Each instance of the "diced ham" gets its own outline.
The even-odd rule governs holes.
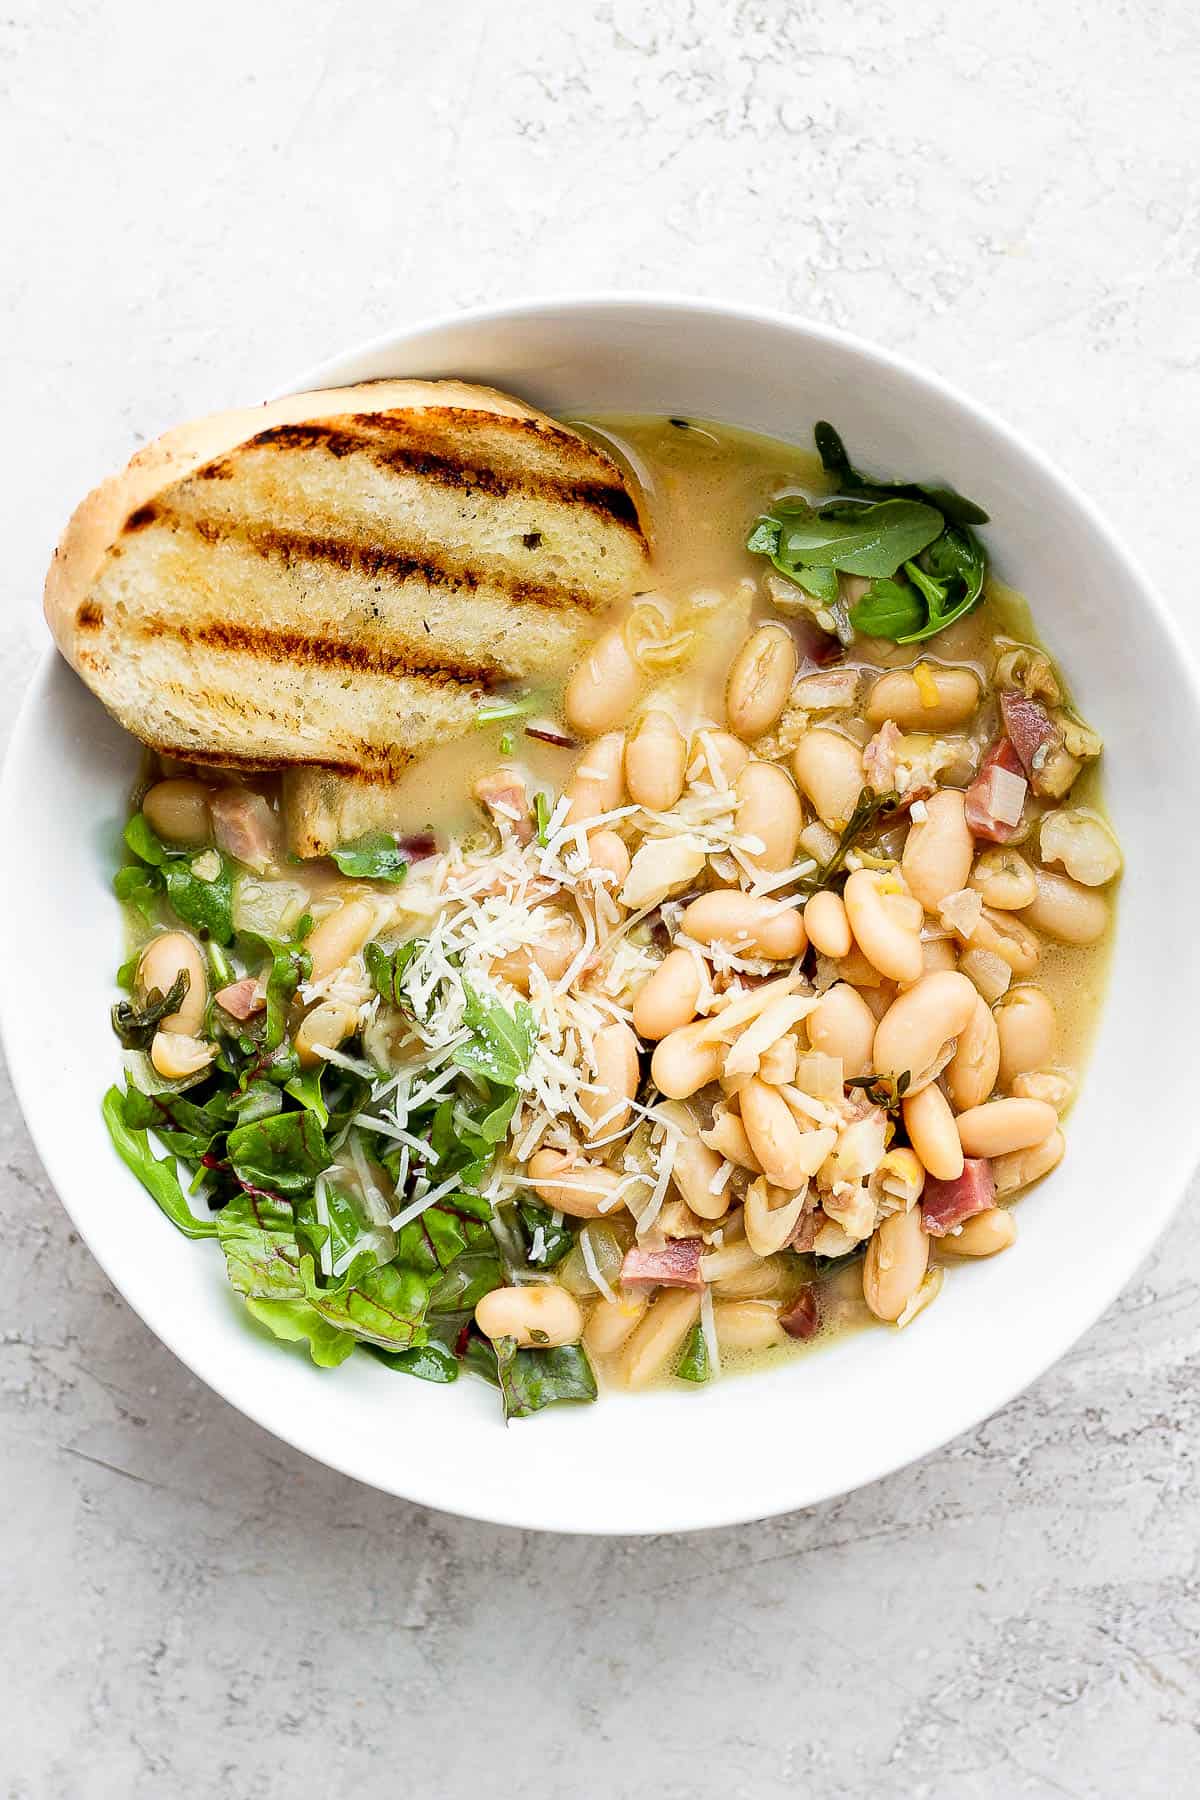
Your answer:
[[[818,1232],[824,1222],[820,1209],[815,1208],[802,1213],[784,1247],[800,1253],[806,1253],[812,1250]]]
[[[935,1237],[945,1236],[969,1218],[994,1206],[996,1191],[990,1161],[986,1158],[966,1158],[963,1173],[955,1180],[939,1180],[928,1177],[920,1200],[926,1234]]]
[[[867,744],[863,752],[863,766],[868,784],[878,793],[885,794],[895,792],[897,784],[897,749],[902,740],[902,735],[894,721],[887,720]]]
[[[1011,812],[1012,787],[998,777],[1009,776],[1024,779],[1021,762],[1010,739],[1002,736],[990,749],[977,776],[965,792],[965,810],[966,822],[973,835],[997,843],[1008,843],[1019,827],[997,814]]]
[[[218,790],[210,799],[210,814],[217,844],[225,853],[261,874],[276,860],[278,848],[278,825],[276,816],[265,797],[249,789],[228,786]]]
[[[215,996],[217,1004],[233,1018],[244,1022],[263,1009],[266,1003],[265,989],[257,978],[248,976],[221,989]]]
[[[474,796],[485,808],[502,831],[508,829],[520,844],[529,844],[533,834],[527,791],[522,777],[511,769],[501,769],[480,778],[474,785]]]
[[[807,1285],[801,1289],[791,1306],[779,1314],[779,1324],[789,1336],[803,1340],[811,1339],[820,1328],[820,1311],[816,1288],[812,1285]]]
[[[626,1252],[621,1269],[620,1278],[622,1285],[636,1289],[664,1286],[699,1290],[705,1287],[699,1264],[705,1246],[699,1237],[670,1240],[662,1249],[650,1249],[635,1245]]]
[[[1037,753],[1059,742],[1061,734],[1041,702],[1011,690],[1003,690],[999,696],[1005,731],[1012,745],[1025,776],[1032,781],[1045,758]]]

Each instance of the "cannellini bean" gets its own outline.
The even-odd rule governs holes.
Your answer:
[[[954,971],[958,964],[954,940],[943,938],[922,939],[922,972],[926,974],[944,970]]]
[[[1059,863],[1065,868],[1068,876],[1088,887],[1102,886],[1114,879],[1120,872],[1122,864],[1121,852],[1113,833],[1100,815],[1088,809],[1076,807],[1048,813],[1041,820],[1039,831],[1039,847],[1043,863]]]
[[[887,978],[901,982],[914,982],[921,976],[923,965],[920,932],[923,914],[920,902],[899,890],[894,876],[867,869],[857,869],[850,874],[844,889],[844,905],[854,937],[866,958]]]
[[[610,813],[621,805],[624,795],[624,734],[610,731],[586,748],[565,790],[570,802],[563,822],[567,825],[576,826]]]
[[[997,910],[985,905],[980,918],[972,928],[969,942],[972,951],[988,951],[1001,958],[1016,977],[1025,977],[1032,973],[1040,962],[1041,946],[1037,937],[1022,920],[1029,915],[1027,910],[1019,918],[1015,913]]]
[[[924,976],[898,996],[879,1023],[874,1035],[873,1056],[875,1070],[882,1076],[895,1078],[908,1070],[914,1088],[938,1060],[939,1054],[950,1039],[956,1039],[972,1019],[978,994],[967,978],[958,972],[940,971]]]
[[[969,1109],[958,1116],[957,1123],[958,1134],[964,1154],[974,1157],[997,1158],[1041,1144],[1058,1126],[1057,1113],[1047,1104],[1034,1099],[1000,1098]]]
[[[873,1066],[873,1049],[876,1033],[875,1017],[857,990],[845,982],[839,982],[828,989],[806,1021],[809,1042],[813,1050],[841,1060],[845,1079],[855,1079],[871,1073]]]
[[[1053,1059],[1056,1037],[1056,1021],[1053,1005],[1043,990],[1031,985],[1023,985],[1011,989],[997,1007],[995,1015],[999,1049],[999,1077],[1002,1086],[1011,1090],[1014,1079],[1030,1071],[1046,1067]]]
[[[862,749],[850,739],[832,730],[814,729],[805,732],[793,751],[792,768],[799,790],[810,802],[823,823],[832,829],[840,830],[851,816],[864,783]]]
[[[764,1259],[756,1259],[752,1266],[712,1284],[714,1297],[727,1300],[737,1300],[772,1297],[781,1294],[790,1283],[786,1266],[778,1256]]]
[[[1097,942],[1107,930],[1110,913],[1109,903],[1101,892],[1044,869],[1034,870],[1037,892],[1036,900],[1022,911],[1021,918],[1056,941],[1077,945],[1087,945]]]
[[[835,960],[846,957],[852,949],[852,935],[849,921],[842,898],[830,888],[811,896],[804,909],[804,923],[809,940],[819,952]]]
[[[701,1132],[701,1139],[719,1157],[755,1174],[762,1174],[761,1166],[751,1147],[740,1117],[726,1110],[719,1110],[715,1113],[711,1127]]]
[[[1016,1237],[1016,1222],[1012,1214],[1003,1208],[994,1207],[968,1218],[955,1232],[949,1233],[939,1241],[939,1253],[956,1256],[988,1257],[1012,1246]]]
[[[607,1355],[619,1349],[626,1341],[645,1315],[649,1298],[645,1293],[619,1292],[613,1302],[601,1299],[591,1312],[584,1330],[583,1341],[589,1352],[599,1356]]]
[[[539,1198],[551,1208],[575,1218],[594,1218],[616,1209],[619,1178],[613,1170],[584,1160],[577,1153],[543,1148],[534,1153],[527,1166],[530,1179]]]
[[[736,954],[758,956],[773,960],[789,960],[803,955],[807,942],[800,909],[794,904],[762,896],[754,896],[736,889],[725,889],[708,892],[689,904],[682,915],[682,929],[693,939],[705,945],[720,941]]]
[[[158,1029],[151,1043],[150,1060],[157,1073],[167,1080],[179,1080],[198,1073],[211,1062],[215,1054],[215,1046],[196,1036],[168,1029]]]
[[[1061,1130],[1055,1129],[1037,1144],[996,1156],[991,1165],[998,1195],[1008,1195],[1027,1187],[1056,1167],[1065,1153],[1065,1140]]]
[[[925,802],[926,816],[910,826],[901,857],[902,872],[911,891],[929,914],[936,914],[941,903],[948,895],[962,889],[970,874],[973,851],[973,837],[966,823],[964,794],[960,790],[946,788],[938,791]]]
[[[604,633],[587,651],[570,676],[564,695],[564,714],[569,727],[583,736],[594,737],[610,731],[628,717],[642,688],[644,676],[628,647],[622,629],[618,626]]]
[[[755,867],[767,872],[778,872],[789,868],[795,861],[800,832],[803,825],[803,809],[793,782],[782,767],[753,758],[738,776],[735,786],[737,796],[736,829],[740,836],[759,839],[763,846],[762,852],[748,853]]]
[[[797,655],[791,634],[784,626],[764,625],[752,632],[737,655],[730,671],[726,691],[726,712],[730,729],[743,740],[753,740],[768,732],[781,715],[797,670]]]
[[[883,675],[874,683],[867,700],[865,712],[869,723],[878,726],[890,719],[905,731],[942,731],[966,724],[979,704],[980,688],[976,675],[969,669],[948,667],[922,662],[912,671],[895,670]]]
[[[945,1070],[946,1087],[955,1109],[960,1112],[982,1104],[991,1094],[996,1084],[1001,1060],[1001,1045],[996,1021],[983,996],[977,995],[971,1019],[958,1036],[956,1050]]]
[[[685,1289],[661,1291],[622,1350],[618,1367],[620,1379],[630,1388],[643,1387],[665,1372],[699,1317],[701,1298],[698,1292]]]
[[[700,1136],[689,1134],[681,1137],[677,1145],[672,1166],[672,1179],[678,1192],[691,1210],[699,1219],[712,1220],[722,1218],[729,1209],[730,1195],[727,1184],[719,1193],[713,1193],[712,1184],[722,1168],[722,1157],[701,1140]]]
[[[576,957],[584,941],[582,927],[574,916],[548,906],[536,909],[544,934],[536,944],[519,946],[492,961],[491,972],[496,978],[505,980],[522,992],[529,993],[532,967],[537,967],[549,982],[560,980]]]
[[[786,1101],[777,1090],[756,1078],[750,1078],[739,1091],[740,1112],[750,1146],[768,1181],[776,1187],[795,1191],[816,1173],[827,1151],[823,1133],[802,1130]]]
[[[787,1033],[779,1038],[762,1052],[759,1058],[758,1074],[761,1079],[774,1086],[789,1084],[794,1081],[797,1070],[799,1052],[797,1040],[793,1034]]]
[[[147,791],[142,802],[142,810],[148,822],[159,837],[168,843],[197,847],[211,842],[211,821],[209,811],[209,789],[199,781],[178,778],[159,781]]]
[[[799,1192],[792,1193],[774,1186],[760,1176],[748,1187],[743,1204],[743,1222],[748,1243],[760,1257],[769,1257],[784,1248],[800,1220],[806,1201],[807,1182]]]
[[[176,931],[164,933],[152,939],[140,955],[135,974],[134,991],[143,1001],[154,989],[166,997],[181,974],[187,973],[188,981],[187,991],[178,1009],[160,1022],[160,1031],[191,1036],[198,1035],[203,1026],[208,1000],[208,984],[204,960],[197,945],[186,933]]]
[[[591,834],[587,840],[590,861],[592,866],[611,875],[613,879],[606,885],[609,892],[616,896],[629,874],[631,863],[630,853],[619,835],[611,829],[601,829]]]
[[[588,1084],[590,1090],[579,1094],[579,1105],[589,1122],[585,1134],[589,1138],[606,1137],[623,1129],[629,1118],[630,1105],[636,1094],[640,1076],[638,1041],[632,1029],[624,1021],[616,1020],[595,1031],[592,1040],[592,1054],[596,1067],[595,1077]]]
[[[698,733],[695,740],[695,749],[687,770],[688,781],[705,780],[715,788],[734,787],[738,777],[749,761],[750,753],[746,745],[729,731],[713,728]]]
[[[1036,898],[1037,891],[1032,866],[1011,846],[998,845],[982,852],[976,860],[968,884],[979,893],[987,906],[1003,911],[1018,910],[1031,904]]]
[[[687,743],[673,718],[661,710],[650,710],[642,715],[626,744],[625,753],[625,781],[631,801],[650,810],[667,811],[675,805],[682,793],[687,759]]]
[[[779,1322],[778,1306],[760,1298],[724,1302],[714,1306],[714,1324],[720,1350],[730,1353],[758,1351],[786,1341],[786,1334]]]
[[[1011,1084],[1011,1092],[1016,1097],[1042,1100],[1051,1105],[1060,1116],[1070,1104],[1074,1094],[1074,1082],[1070,1076],[1058,1070],[1040,1070],[1016,1075]]]
[[[651,1061],[651,1078],[661,1093],[669,1099],[686,1099],[719,1077],[724,1057],[724,1046],[713,1040],[706,1030],[706,1020],[670,1031],[658,1044]]]
[[[913,1148],[923,1167],[937,1180],[955,1180],[963,1173],[964,1153],[950,1105],[940,1088],[933,1082],[914,1094],[905,1096],[902,1102],[902,1117]]]
[[[644,1040],[657,1041],[692,1021],[695,1016],[702,983],[702,973],[695,955],[683,949],[671,951],[639,990],[634,999],[632,1010],[634,1028]]]
[[[325,980],[362,949],[374,929],[376,917],[375,907],[365,901],[350,900],[317,923],[303,945],[311,960],[311,981],[315,983]]]
[[[480,1299],[475,1310],[475,1320],[481,1332],[490,1339],[513,1338],[520,1347],[552,1347],[578,1343],[583,1331],[584,1319],[578,1301],[565,1289],[555,1284],[526,1285],[492,1289]]]
[[[305,1015],[298,1028],[295,1037],[295,1047],[301,1066],[312,1067],[321,1061],[318,1047],[336,1047],[353,1034],[357,1026],[357,1009],[340,1000],[330,999],[321,1002]]]
[[[863,1296],[870,1311],[881,1320],[895,1323],[919,1288],[928,1267],[930,1241],[925,1233],[920,1209],[916,1206],[910,1211],[896,1213],[883,1220],[869,1242],[863,1264]]]

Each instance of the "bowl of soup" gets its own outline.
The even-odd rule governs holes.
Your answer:
[[[1182,1089],[1198,977],[1183,915],[1195,861],[1173,749],[1197,724],[1195,678],[1164,610],[1089,504],[1013,434],[937,381],[878,350],[805,322],[703,303],[613,299],[495,308],[414,329],[323,366],[297,390],[395,375],[460,377],[510,390],[580,430],[621,469],[653,544],[652,583],[545,684],[482,698],[477,731],[428,755],[401,792],[404,882],[368,856],[298,869],[280,853],[238,859],[237,813],[269,829],[287,803],[273,780],[150,765],[60,663],[46,659],[16,729],[3,786],[8,837],[28,851],[9,887],[5,1040],[23,1106],[53,1181],[101,1264],[158,1335],[220,1393],[291,1444],[389,1492],[498,1521],[566,1530],[658,1532],[756,1518],[840,1493],[934,1449],[1034,1380],[1106,1306],[1162,1229],[1195,1161],[1198,1135]],[[240,924],[235,945],[292,946],[289,1082],[259,1095],[231,1020],[270,986],[269,965],[212,947],[188,910],[216,858]],[[269,1155],[311,1155],[303,1120],[321,1115],[323,1165],[286,1211],[300,1219],[292,1289],[254,1287]],[[189,1244],[131,1177],[147,1134],[181,1158],[175,1224],[220,1244]],[[114,998],[150,1075],[132,1099],[112,1099]],[[181,1013],[199,985],[225,1007],[226,1040]],[[417,1232],[434,1248],[416,1323],[411,1311]],[[236,1094],[214,1153],[198,1115]],[[351,1276],[376,1307],[345,1302]]]

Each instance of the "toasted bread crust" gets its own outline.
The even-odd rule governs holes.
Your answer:
[[[84,501],[67,526],[47,576],[44,610],[59,649],[121,722],[146,743],[187,761],[248,769],[314,766],[391,781],[422,749],[468,728],[480,695],[506,679],[546,679],[576,655],[606,609],[639,586],[649,556],[636,508],[615,464],[579,434],[507,395],[455,382],[385,381],[297,396],[196,422],[163,435]]]

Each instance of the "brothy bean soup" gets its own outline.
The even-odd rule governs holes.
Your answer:
[[[140,789],[117,882],[133,934],[114,1017],[128,1072],[104,1103],[116,1147],[182,1231],[217,1240],[231,1281],[260,1325],[331,1366],[362,1346],[394,1369],[443,1383],[470,1369],[499,1387],[506,1417],[597,1395],[597,1374],[626,1389],[675,1380],[695,1384],[873,1320],[904,1329],[937,1298],[947,1267],[1014,1246],[1017,1197],[1056,1166],[1101,993],[1120,852],[1098,800],[1099,735],[1078,715],[1021,602],[987,577],[986,542],[1004,528],[950,488],[865,477],[830,426],[817,426],[819,458],[715,424],[639,418],[585,426],[625,469],[653,539],[656,578],[553,688],[481,695],[475,731],[426,757],[399,787],[393,826],[313,863],[288,856],[285,809],[275,781],[154,764]]]

